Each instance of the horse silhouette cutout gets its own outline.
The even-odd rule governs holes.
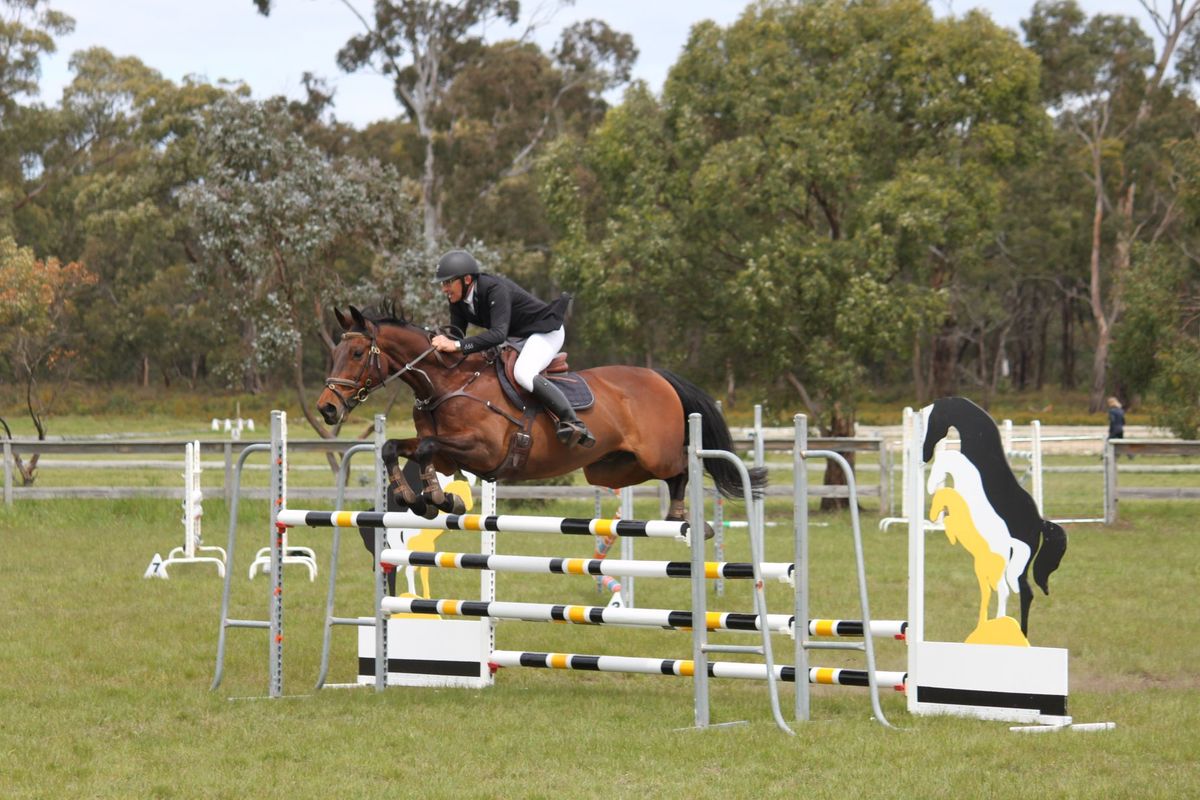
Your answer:
[[[1067,535],[1061,526],[1043,518],[1030,494],[1022,488],[1009,466],[997,426],[987,412],[965,397],[940,398],[922,409],[925,434],[923,441],[923,462],[932,462],[937,443],[946,437],[951,426],[957,430],[960,438],[960,452],[972,463],[979,473],[988,504],[1004,521],[1011,537],[1025,543],[1031,555],[1017,580],[1021,609],[1020,630],[1027,637],[1029,628],[1029,613],[1034,595],[1028,579],[1031,566],[1034,582],[1049,595],[1048,578],[1059,566],[1067,548]]]

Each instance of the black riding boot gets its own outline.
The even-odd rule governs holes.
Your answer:
[[[560,389],[541,374],[533,379],[532,387],[534,396],[558,419],[557,438],[564,444],[571,446],[577,444],[586,447],[592,447],[596,441],[579,418]]]

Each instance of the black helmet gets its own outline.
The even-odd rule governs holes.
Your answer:
[[[479,264],[471,254],[464,250],[457,249],[449,251],[441,256],[438,262],[434,282],[438,283],[455,278],[459,278],[468,275],[478,275],[480,271]]]

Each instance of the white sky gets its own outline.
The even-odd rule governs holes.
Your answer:
[[[296,98],[304,95],[300,77],[306,70],[324,78],[336,91],[334,112],[338,119],[362,126],[374,120],[396,116],[401,112],[391,93],[390,82],[378,75],[341,73],[335,62],[336,51],[360,29],[360,23],[339,0],[277,0],[270,18],[259,16],[251,0],[51,0],[52,7],[76,18],[75,33],[58,41],[58,53],[43,64],[41,102],[56,104],[71,76],[68,63],[71,52],[93,46],[102,46],[119,56],[132,55],[176,82],[191,73],[215,81],[221,78],[246,81],[258,98],[281,94]],[[580,19],[601,18],[618,30],[632,34],[640,53],[634,72],[657,92],[686,41],[692,23],[708,18],[724,25],[734,21],[747,4],[744,0],[577,0],[573,6],[560,10],[536,38],[548,49],[563,26]],[[971,7],[985,8],[999,24],[1015,29],[1032,5],[1032,0],[931,0],[936,13],[963,13]],[[1086,12],[1137,15],[1148,33],[1152,31],[1137,0],[1079,0]],[[361,12],[370,13],[372,0],[351,0]],[[539,0],[526,0],[521,4],[526,16],[539,6]],[[497,30],[493,38],[502,38],[506,32]]]

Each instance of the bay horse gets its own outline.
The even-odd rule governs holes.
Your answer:
[[[597,441],[590,447],[567,447],[558,441],[552,420],[527,396],[533,415],[526,415],[506,397],[496,370],[494,351],[466,355],[438,353],[430,344],[434,331],[415,325],[388,307],[369,318],[351,305],[349,317],[334,309],[343,333],[333,353],[332,369],[316,408],[328,424],[337,424],[376,390],[397,378],[413,389],[416,437],[387,441],[381,453],[390,480],[390,495],[418,514],[432,518],[440,511],[463,514],[461,499],[444,493],[435,474],[466,470],[490,480],[536,480],[562,475],[581,468],[589,484],[617,489],[656,478],[666,481],[670,496],[669,520],[685,520],[687,415],[701,413],[704,449],[733,450],[732,436],[715,402],[696,386],[670,372],[630,366],[605,366],[578,372],[596,398],[592,406],[578,412]],[[732,464],[720,459],[704,459],[704,467],[724,497],[743,499],[740,474]],[[414,459],[420,466],[421,494],[405,479],[399,459]],[[767,483],[765,468],[750,469],[752,490],[758,497]]]
[[[933,457],[936,444],[947,435],[949,428],[956,428],[960,438],[960,451],[978,471],[987,502],[1005,522],[1010,536],[1023,542],[1032,554],[1018,576],[1021,612],[1020,627],[1023,634],[1028,635],[1028,616],[1034,595],[1027,576],[1031,565],[1034,582],[1048,595],[1048,578],[1059,566],[1067,548],[1067,537],[1063,527],[1042,517],[1033,498],[1020,484],[1010,468],[997,426],[989,414],[967,398],[946,396],[921,409],[925,429],[921,459],[928,464]]]

